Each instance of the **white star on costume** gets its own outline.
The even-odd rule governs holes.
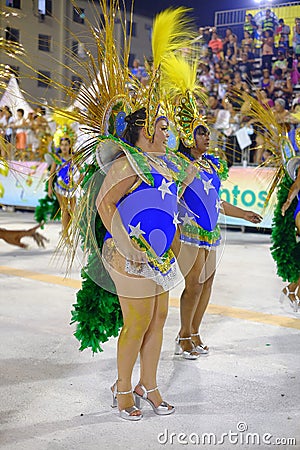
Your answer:
[[[173,223],[177,228],[177,224],[180,224],[181,222],[178,217],[179,213],[180,212],[175,213],[174,211],[173,222]]]
[[[167,194],[173,195],[169,188],[169,186],[173,183],[172,181],[168,182],[163,178],[162,181],[161,185],[158,188],[159,191],[161,191],[163,201],[165,196]]]
[[[215,206],[217,211],[219,211],[221,206],[222,202],[219,198],[218,200],[217,198]]]
[[[194,216],[189,216],[186,212],[184,217],[181,217],[184,226],[187,225],[192,225],[192,221],[194,218]]]
[[[211,185],[212,181],[212,178],[207,181],[206,180],[202,180],[204,187],[204,189],[207,195],[209,195],[209,193],[210,189],[214,189],[214,186]]]
[[[140,222],[135,226],[129,224],[131,231],[129,235],[129,236],[138,238],[142,235],[146,233],[142,230],[140,228],[141,223]]]

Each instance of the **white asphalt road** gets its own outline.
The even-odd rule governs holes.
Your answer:
[[[165,331],[162,355],[159,368],[159,385],[165,399],[176,406],[175,415],[163,417],[157,416],[145,405],[143,421],[130,423],[119,418],[117,412],[110,408],[111,401],[109,388],[116,378],[116,339],[111,339],[104,347],[104,352],[93,356],[90,351],[78,352],[78,343],[72,334],[75,328],[69,325],[71,306],[74,302],[80,265],[70,274],[72,280],[68,285],[63,281],[64,271],[61,259],[53,257],[59,236],[60,223],[50,223],[42,232],[51,240],[45,249],[39,249],[28,238],[29,250],[22,250],[0,241],[0,276],[1,280],[0,303],[0,448],[7,450],[74,450],[188,448],[258,449],[263,448],[300,449],[300,394],[299,383],[300,313],[296,316],[288,307],[284,308],[277,302],[284,283],[278,278],[270,252],[270,235],[227,231],[219,263],[210,306],[202,326],[202,337],[211,349],[209,356],[204,356],[195,361],[187,361],[173,355],[174,341],[179,325],[178,297],[182,286],[171,292],[172,299]],[[33,213],[16,213],[0,212],[0,226],[13,229],[33,226]],[[133,382],[138,382],[138,363],[134,373]]]

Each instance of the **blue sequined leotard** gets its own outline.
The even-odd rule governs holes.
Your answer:
[[[74,169],[71,164],[71,160],[67,160],[61,157],[61,162],[59,163],[60,167],[57,173],[56,179],[54,183],[54,190],[59,194],[65,197],[69,197],[73,195],[74,191]]]
[[[181,233],[180,238],[181,241],[199,247],[208,249],[215,248],[220,242],[221,237],[218,223],[219,212],[221,203],[219,193],[221,182],[222,174],[227,171],[225,165],[215,156],[208,154],[204,154],[201,161],[195,161],[193,157],[177,152],[175,155],[170,153],[165,157],[169,160],[169,168],[176,171],[180,165],[180,159],[184,162],[185,166],[193,161],[198,169],[198,173],[190,185],[186,187],[178,207]]]
[[[146,251],[148,264],[141,264],[142,268],[137,266],[127,259],[125,268],[128,273],[144,276],[148,278],[152,278],[156,283],[161,285],[165,290],[169,289],[176,276],[176,261],[173,252],[170,248],[176,232],[177,225],[176,221],[177,209],[177,187],[175,182],[167,179],[154,168],[150,165],[150,169],[153,181],[151,185],[140,179],[129,193],[124,196],[116,205],[124,225],[130,237],[135,240],[141,248]],[[112,237],[108,231],[103,239],[106,240]]]

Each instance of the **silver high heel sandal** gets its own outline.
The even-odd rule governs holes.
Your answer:
[[[298,284],[294,292],[292,292],[290,291],[288,286],[287,286],[282,290],[280,298],[280,303],[283,303],[285,299],[285,297],[287,297],[289,301],[289,303],[294,312],[298,312],[298,309],[300,305],[300,298],[298,297],[298,293],[299,287]],[[289,296],[292,295],[296,296],[294,301],[292,301]],[[283,291],[286,290],[286,293]]]
[[[135,411],[140,411],[140,410],[137,406],[133,405],[132,407],[126,408],[122,410],[119,410],[119,413],[120,417],[126,420],[133,421],[138,421],[142,419],[143,418],[143,414],[137,415],[133,415],[131,414]],[[132,390],[128,391],[121,392],[117,391],[117,382],[116,382],[111,390],[112,392],[112,408],[116,408],[118,405],[117,399],[117,395],[123,395],[127,394],[132,393]]]
[[[197,345],[193,344],[195,345],[195,349],[199,354],[206,355],[209,353],[209,348],[203,344]],[[195,336],[199,336],[200,338],[199,333],[193,333],[192,332],[191,337]]]
[[[148,390],[141,384],[139,384],[143,392],[142,396],[135,391],[134,390],[135,402],[137,408],[141,409],[141,399],[142,399],[148,403],[152,408],[154,412],[158,415],[169,415],[175,412],[175,407],[170,405],[164,401],[160,402],[162,403],[156,407],[150,399],[148,399],[148,393],[155,392],[153,391],[158,390],[158,387]]]
[[[195,345],[192,350],[188,351],[187,350],[183,350],[180,344],[180,341],[189,340],[191,341],[192,339],[193,338],[189,337],[182,338],[178,335],[175,340],[175,349],[174,354],[182,356],[184,359],[193,360],[197,359],[200,355],[199,351],[198,353],[197,351]]]

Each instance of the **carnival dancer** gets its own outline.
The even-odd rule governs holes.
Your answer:
[[[187,45],[191,38],[190,28],[183,8],[165,10],[155,18],[152,36],[153,68],[149,75],[149,87],[143,86],[130,75],[130,87],[128,81],[128,69],[120,64],[116,51],[105,52],[106,48],[115,49],[111,27],[116,21],[112,10],[103,16],[108,19],[105,25],[104,42],[99,41],[99,50],[103,56],[97,79],[106,80],[99,87],[101,98],[97,116],[99,134],[96,153],[98,165],[104,174],[96,203],[100,218],[107,231],[100,248],[105,269],[113,280],[121,309],[123,322],[118,341],[117,359],[118,379],[111,388],[114,406],[118,406],[120,417],[127,420],[136,421],[142,419],[141,402],[146,401],[157,415],[169,415],[175,411],[175,407],[163,401],[157,386],[157,373],[162,341],[163,329],[168,309],[168,292],[176,283],[177,267],[175,256],[170,248],[177,229],[177,186],[166,164],[157,156],[165,154],[168,135],[168,121],[160,108],[160,65],[170,52]],[[106,313],[104,292],[101,298],[102,312],[98,304],[92,309],[83,304],[81,290],[73,317],[80,322],[77,335],[85,339],[86,331],[83,325],[87,323],[86,316],[93,320],[93,331],[89,336],[89,342],[99,341],[99,335],[94,316],[95,309],[101,317]],[[140,356],[140,380],[132,392],[132,372],[138,356]],[[129,110],[125,118],[126,131],[119,137],[118,128],[122,121],[122,113]],[[89,273],[100,267],[101,261],[93,257],[94,267],[89,266]],[[91,180],[89,192],[83,199],[83,203],[95,190]],[[87,147],[87,153],[94,151],[95,145],[91,142]],[[91,290],[85,298],[90,307]],[[119,323],[117,314],[109,320],[118,321],[118,330]],[[185,181],[194,174],[187,172]],[[103,0],[102,5],[103,12],[107,6]],[[101,290],[101,286],[96,286],[95,291]],[[87,125],[92,121],[88,115]],[[116,303],[112,307],[116,312]]]
[[[183,194],[179,209],[180,231],[180,247],[177,242],[175,254],[178,255],[178,261],[182,272],[185,278],[185,287],[180,300],[180,312],[181,326],[176,340],[175,353],[186,359],[195,359],[201,354],[207,354],[209,349],[203,342],[199,333],[199,329],[210,298],[212,285],[216,268],[216,248],[220,243],[221,238],[219,227],[217,223],[220,211],[227,215],[239,218],[258,224],[263,218],[255,212],[244,210],[220,199],[219,192],[222,179],[226,178],[228,170],[225,163],[217,157],[209,153],[209,129],[203,118],[199,116],[196,100],[194,93],[197,87],[195,66],[191,65],[181,57],[171,56],[164,64],[164,71],[172,87],[173,99],[175,105],[174,120],[182,142],[175,155],[183,160],[191,161],[197,169],[197,175],[186,189]]]
[[[283,302],[287,299],[294,312],[298,312],[300,308],[300,294],[299,290],[300,284],[300,256],[299,247],[300,225],[300,173],[299,169],[300,165],[300,157],[294,156],[288,160],[286,167],[288,175],[285,180],[285,185],[283,181],[278,191],[278,205],[274,215],[274,221],[277,228],[273,230],[272,235],[274,243],[273,251],[273,255],[279,267],[285,267],[289,283],[282,291],[280,301]],[[283,236],[284,232],[284,238],[289,244],[288,248],[280,251],[274,247]],[[290,184],[289,190],[287,189]]]
[[[80,180],[75,181],[75,169],[72,165],[72,150],[70,137],[65,136],[60,138],[60,145],[59,150],[56,156],[56,160],[51,165],[48,183],[48,195],[51,199],[54,193],[58,200],[61,212],[62,228],[62,235],[63,239],[68,240],[69,238],[68,233],[68,229],[76,204],[75,190]]]
[[[284,305],[288,301],[295,313],[299,308],[300,250],[300,244],[298,237],[300,226],[300,218],[299,213],[300,209],[299,194],[300,181],[299,172],[300,159],[296,154],[289,136],[289,124],[279,123],[272,109],[267,105],[261,105],[259,100],[243,92],[241,99],[244,112],[254,121],[259,133],[264,134],[265,149],[271,154],[266,163],[275,168],[274,174],[264,206],[266,208],[273,193],[277,190],[277,202],[273,216],[271,240],[272,242],[271,253],[277,267],[277,273],[283,280],[289,283],[281,292],[280,300]],[[291,114],[293,121],[300,121],[299,113]],[[237,99],[240,94],[236,93]]]

